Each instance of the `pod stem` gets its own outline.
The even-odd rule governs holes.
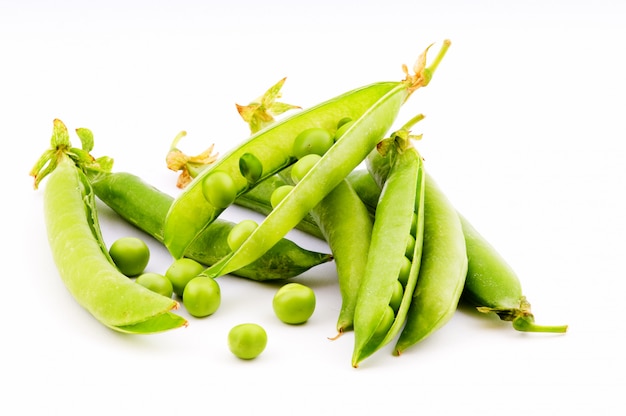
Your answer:
[[[413,92],[419,88],[427,86],[430,82],[434,73],[446,54],[451,44],[451,40],[445,39],[435,58],[429,66],[426,66],[427,53],[432,44],[418,57],[413,67],[414,75],[410,74],[407,66],[403,64],[402,69],[406,76],[405,81],[408,85],[408,89],[409,93],[406,98]]]
[[[497,314],[501,320],[507,321],[511,321],[514,329],[523,332],[534,332],[557,333],[566,333],[568,326],[566,325],[539,325],[535,323],[535,318],[531,311],[531,306],[525,297],[522,297],[518,308],[509,308],[505,309],[486,307],[485,306],[477,307],[477,310],[483,313],[488,313],[493,312]]]

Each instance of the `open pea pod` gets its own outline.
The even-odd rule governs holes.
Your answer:
[[[352,360],[353,367],[358,367],[359,363],[391,341],[403,327],[413,296],[421,264],[422,243],[423,239],[425,176],[421,157],[414,147],[393,151],[390,171],[384,183],[376,211],[366,269],[357,297],[354,319],[355,342]],[[395,310],[391,307],[394,290],[400,280],[402,287],[400,306]]]
[[[90,148],[82,149],[71,148],[66,127],[60,120],[55,120],[52,149],[46,152],[30,173],[36,178],[35,187],[44,176],[49,175],[44,192],[44,202],[45,220],[51,252],[63,282],[76,301],[104,325],[119,332],[142,334],[160,332],[185,326],[188,322],[182,317],[171,312],[178,307],[177,301],[156,293],[130,280],[115,267],[108,253],[100,231],[93,189],[79,165],[88,164],[87,168],[97,165],[88,154]]]
[[[175,258],[182,257],[186,249],[213,220],[240,195],[254,187],[259,182],[273,175],[293,163],[295,159],[293,152],[294,142],[299,133],[308,128],[319,127],[334,132],[340,119],[349,118],[355,122],[332,146],[306,180],[301,182],[295,195],[286,199],[278,212],[295,208],[287,223],[290,229],[294,227],[293,218],[302,219],[314,205],[318,202],[352,170],[361,162],[391,126],[401,106],[414,90],[428,84],[435,69],[449,47],[449,41],[445,41],[434,63],[426,67],[426,52],[420,56],[414,68],[416,74],[410,75],[404,66],[406,77],[404,81],[375,83],[348,92],[277,122],[251,136],[244,142],[203,171],[174,201],[167,216],[164,228],[164,243]],[[246,242],[235,259],[246,255],[251,244]],[[273,241],[283,231],[271,231]],[[236,260],[232,265],[245,263]],[[260,238],[260,230],[253,239]],[[272,218],[269,223],[276,221]]]

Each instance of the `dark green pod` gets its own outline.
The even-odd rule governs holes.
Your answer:
[[[146,232],[160,242],[163,242],[163,224],[168,211],[173,201],[172,197],[150,185],[135,175],[123,172],[96,175],[91,181],[96,195],[123,218],[131,224]],[[315,266],[332,260],[332,255],[308,250],[301,247],[284,237],[279,243],[256,261],[232,273],[232,274],[258,281],[287,279],[296,276]],[[211,265],[230,252],[226,238],[235,223],[218,219],[203,231],[185,252],[185,256],[193,259],[207,266]]]

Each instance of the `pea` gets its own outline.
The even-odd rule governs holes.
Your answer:
[[[308,154],[312,154],[323,155],[334,143],[333,137],[329,131],[325,129],[317,127],[314,127],[303,130],[295,139],[293,146],[293,153],[295,157],[299,159]]]
[[[258,225],[255,221],[250,219],[246,219],[238,223],[232,228],[227,237],[227,242],[230,249],[234,251],[241,246],[241,245],[248,237],[258,226]]]
[[[385,336],[391,327],[395,319],[395,313],[392,306],[387,306],[384,310],[382,318],[378,324],[372,335],[372,339],[381,338]]]
[[[410,271],[412,264],[410,259],[409,259],[405,256],[403,260],[401,262],[401,266],[400,273],[398,277],[398,279],[403,286],[406,286],[410,273]]]
[[[317,154],[312,153],[304,156],[300,159],[292,166],[291,173],[291,177],[294,182],[297,183],[314,167],[321,158],[321,156]]]
[[[149,261],[150,255],[150,251],[146,243],[141,239],[134,237],[122,237],[115,241],[109,249],[109,253],[113,261],[122,274],[129,276],[137,276],[143,272]]]
[[[312,315],[315,309],[316,303],[316,299],[314,291],[310,288],[302,284],[293,282],[285,285],[278,289],[273,299],[273,308],[276,315],[283,322],[289,324],[301,324],[306,322]]]
[[[155,292],[167,297],[172,297],[173,292],[173,288],[172,284],[168,278],[163,275],[157,273],[153,273],[144,273],[137,277],[136,283],[141,285]]]
[[[263,171],[262,162],[254,155],[250,153],[245,153],[240,157],[239,162],[239,166],[240,172],[246,179],[250,184],[254,184],[261,178]]]
[[[348,120],[348,121],[344,123],[339,125],[334,137],[334,140],[338,140],[345,132],[347,130],[351,127],[354,122],[353,120]]]
[[[174,261],[167,270],[165,274],[172,284],[174,293],[179,296],[182,296],[185,288],[189,281],[200,274],[204,269],[203,265],[189,258],[183,258]]]
[[[407,239],[407,245],[405,251],[405,255],[408,259],[412,260],[416,242],[415,236],[409,235]]]
[[[183,303],[189,314],[195,317],[205,317],[213,314],[219,308],[221,301],[221,291],[217,282],[211,277],[201,275],[193,278],[185,287],[183,294]]]
[[[289,192],[295,187],[291,185],[284,185],[275,189],[272,193],[270,197],[270,203],[273,209],[274,208],[275,208]]]
[[[245,323],[234,326],[228,333],[228,346],[231,352],[236,356],[241,359],[247,360],[256,358],[258,356],[265,350],[267,343],[267,334],[263,327],[254,323]]]
[[[389,304],[396,313],[398,311],[403,298],[404,292],[404,287],[400,281],[397,279],[394,283],[394,287],[391,299],[390,300]]]
[[[232,204],[236,198],[237,194],[237,188],[231,176],[225,172],[221,171],[216,171],[207,176],[202,183],[202,191],[206,200],[218,208],[225,208]]]

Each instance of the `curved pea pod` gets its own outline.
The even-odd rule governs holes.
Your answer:
[[[184,318],[170,312],[178,307],[178,303],[172,299],[158,294],[135,283],[117,270],[108,256],[99,229],[93,192],[89,183],[84,175],[68,157],[63,157],[49,177],[44,193],[45,220],[52,254],[62,280],[76,301],[104,325],[117,331],[131,333],[154,333],[185,326],[187,322]]]
[[[529,303],[523,294],[521,282],[514,270],[485,238],[471,225],[467,219],[460,215],[462,225],[469,258],[468,271],[464,290],[462,294],[462,300],[476,307],[480,311],[486,313],[496,313],[503,321],[512,321],[513,327],[517,330],[527,332],[544,332],[563,333],[567,331],[567,325],[548,326],[536,324]]]
[[[293,152],[294,142],[299,133],[308,128],[319,127],[335,133],[339,119],[349,118],[355,121],[333,145],[318,164],[320,168],[313,171],[295,187],[299,190],[279,204],[284,208],[276,209],[266,219],[267,226],[260,226],[233,256],[232,266],[224,269],[232,271],[242,267],[250,258],[255,259],[263,251],[276,242],[276,238],[296,226],[312,208],[360,163],[386,132],[395,118],[401,106],[414,90],[428,84],[433,73],[450,45],[446,40],[433,64],[426,68],[426,53],[422,54],[415,66],[415,75],[409,75],[405,67],[406,79],[398,82],[383,82],[371,84],[348,92],[272,124],[249,137],[243,144],[237,147],[203,171],[183,192],[174,202],[167,216],[164,231],[164,243],[175,258],[180,258],[191,243],[223,210],[226,206],[255,185],[248,180],[251,175],[244,176],[239,165],[243,155],[252,154],[260,163],[262,172],[251,176],[260,181],[275,174],[295,161]],[[220,195],[211,185],[223,183],[228,177],[228,195]],[[266,229],[272,235],[262,249],[256,248],[250,253],[251,245],[257,246],[258,238],[265,238]],[[215,200],[205,197],[207,187],[216,196]],[[292,211],[294,215],[272,214],[285,211]],[[285,226],[274,226],[275,221],[282,221]]]
[[[96,195],[106,204],[131,224],[151,235],[159,242],[163,242],[163,223],[174,198],[150,185],[137,176],[126,172],[97,174],[90,180]],[[313,267],[333,260],[332,254],[310,251],[287,239],[282,239],[263,256],[246,267],[233,272],[236,275],[258,281],[287,279],[296,276]],[[227,236],[235,224],[218,218],[198,236],[185,252],[185,256],[207,266],[212,265],[231,251],[227,242]]]
[[[396,153],[388,175],[385,180],[377,207],[365,275],[358,292],[354,318],[354,326],[355,342],[352,360],[353,367],[358,367],[359,363],[391,341],[403,327],[421,266],[424,217],[424,176],[422,158],[412,146]],[[392,320],[387,321],[389,307],[395,286],[407,261],[410,263],[408,274],[403,283],[404,289],[400,305]],[[407,260],[407,238],[412,235],[415,241],[410,258]]]
[[[429,336],[448,322],[456,310],[464,285],[468,264],[465,242],[460,220],[452,204],[430,177],[426,175],[426,185],[424,205],[424,233],[421,265],[414,294],[407,315],[406,323],[395,346],[395,353],[399,355],[408,348]]]

